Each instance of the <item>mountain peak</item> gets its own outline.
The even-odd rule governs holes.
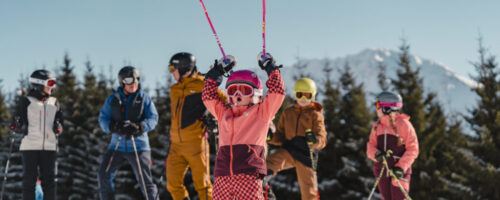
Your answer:
[[[320,88],[324,85],[326,79],[325,66],[333,69],[329,79],[335,81],[339,80],[339,73],[336,73],[348,63],[354,76],[358,83],[363,83],[367,94],[375,94],[381,91],[378,82],[379,65],[386,65],[386,75],[391,79],[397,78],[397,74],[400,52],[393,50],[381,48],[367,48],[355,54],[350,54],[343,57],[320,59],[304,59],[298,60],[293,66],[288,66],[282,70],[287,90],[290,93],[294,82],[294,77],[302,74],[307,75],[311,78],[316,81]],[[439,101],[448,112],[459,112],[466,113],[468,105],[473,105],[475,101],[476,95],[471,89],[477,86],[476,82],[466,77],[459,75],[447,66],[441,63],[415,55],[410,55],[410,66],[414,68],[420,68],[419,75],[423,80],[424,88],[426,92],[432,92],[436,93]],[[302,69],[298,69],[294,67],[300,64],[306,66]],[[368,100],[372,100],[373,96],[368,95]],[[321,100],[321,93],[319,97]]]

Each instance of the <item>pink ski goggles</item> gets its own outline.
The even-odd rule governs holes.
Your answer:
[[[403,104],[402,103],[390,102],[384,102],[376,101],[376,109],[379,109],[385,107],[391,107],[402,108]]]
[[[252,87],[247,84],[232,84],[227,88],[227,92],[228,96],[233,97],[238,95],[243,97],[252,96],[253,96],[254,92]]]

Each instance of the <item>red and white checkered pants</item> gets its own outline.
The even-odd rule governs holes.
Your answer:
[[[231,176],[222,176],[216,177],[213,189],[213,200],[234,200],[232,199],[241,200],[264,200],[262,188],[262,180],[260,179],[258,174],[238,174]]]

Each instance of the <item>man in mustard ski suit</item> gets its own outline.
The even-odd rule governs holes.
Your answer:
[[[195,58],[192,54],[183,52],[173,55],[170,61],[169,70],[177,82],[170,87],[171,107],[171,123],[170,132],[171,144],[166,163],[167,188],[174,200],[180,200],[189,199],[188,193],[184,185],[184,176],[187,171],[188,167],[191,169],[194,186],[201,200],[212,200],[212,185],[210,180],[209,157],[208,141],[203,137],[206,130],[206,126],[203,121],[206,109],[202,101],[201,95],[204,83],[204,76],[198,73]],[[219,94],[222,99],[228,99],[220,89]]]

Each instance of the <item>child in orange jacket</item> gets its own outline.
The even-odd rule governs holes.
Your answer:
[[[410,116],[397,112],[402,108],[403,104],[401,96],[395,93],[385,91],[376,96],[377,113],[379,120],[373,124],[369,141],[367,144],[367,156],[374,161],[373,172],[377,178],[384,166],[382,163],[384,158],[387,160],[388,166],[395,174],[406,192],[408,193],[412,170],[411,166],[418,155],[419,151],[417,136],[413,127],[409,120]],[[406,199],[403,193],[396,181],[389,176],[384,174],[381,177],[378,187],[383,199],[386,200],[395,200]],[[389,150],[393,153],[387,157],[386,154]],[[383,171],[387,172],[388,168]]]
[[[208,110],[215,116],[219,123],[219,150],[217,154],[214,172],[214,178],[213,199],[263,199],[262,186],[262,178],[267,172],[265,158],[266,137],[269,127],[269,123],[279,109],[285,97],[284,86],[278,67],[272,57],[268,54],[265,60],[259,62],[259,66],[270,75],[266,85],[269,89],[265,99],[262,100],[263,91],[262,84],[256,73],[248,70],[235,71],[228,78],[226,85],[227,93],[230,98],[230,104],[224,104],[217,93],[217,88],[221,84],[223,74],[231,70],[235,66],[235,62],[230,60],[228,64],[215,63],[213,68],[207,73],[202,96],[203,101]]]
[[[308,78],[301,78],[295,83],[294,94],[296,101],[292,106],[285,109],[281,114],[278,126],[276,132],[268,143],[282,147],[277,150],[267,157],[268,176],[265,179],[265,184],[275,174],[283,170],[295,167],[299,183],[301,196],[301,200],[317,200],[319,195],[316,186],[315,172],[317,164],[317,153],[326,146],[327,140],[322,106],[318,102],[314,101],[316,94],[316,85],[312,79]],[[266,194],[272,199],[273,194],[267,186],[268,190]]]

